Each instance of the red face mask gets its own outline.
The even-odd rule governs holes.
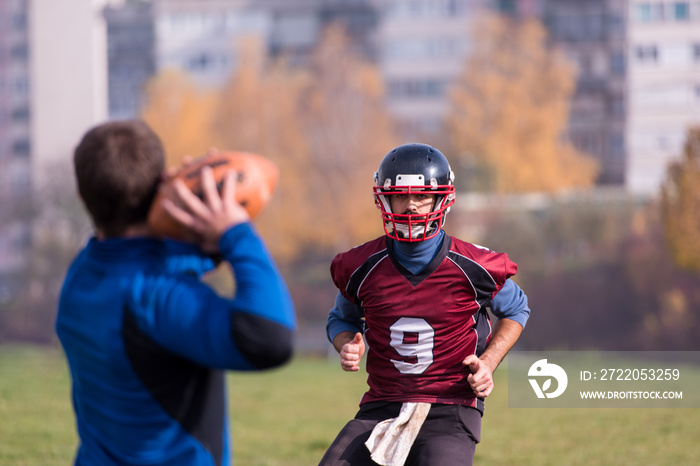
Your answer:
[[[446,215],[455,198],[455,190],[453,185],[438,185],[434,186],[418,185],[391,185],[387,186],[373,186],[373,192],[376,206],[381,211],[385,232],[390,238],[404,242],[417,242],[435,237],[443,226]],[[412,213],[406,212],[396,213],[392,212],[391,196],[401,194],[428,194],[435,195],[435,201],[431,211],[427,213]]]

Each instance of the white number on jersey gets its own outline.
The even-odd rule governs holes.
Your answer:
[[[400,373],[407,374],[422,374],[433,362],[433,352],[435,331],[425,319],[402,317],[395,322],[390,328],[391,332],[391,346],[402,356],[412,359],[412,362],[390,359]]]

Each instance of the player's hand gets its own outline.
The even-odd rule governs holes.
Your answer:
[[[181,167],[169,167],[165,169],[161,176],[161,181],[162,185],[164,185],[173,178],[181,171],[187,167],[188,165],[192,164],[195,159],[190,155],[184,155],[182,159]]]
[[[354,336],[352,340],[342,345],[340,356],[341,366],[343,370],[352,372],[359,371],[360,367],[359,368],[360,361],[365,351],[365,344],[361,333],[357,332]]]
[[[474,393],[479,397],[484,398],[490,395],[494,387],[493,372],[490,366],[484,361],[472,354],[466,357],[461,363],[469,367],[471,373],[467,379]]]
[[[211,167],[203,167],[201,174],[201,179],[203,194],[203,200],[199,199],[186,185],[182,180],[176,179],[173,182],[174,197],[163,200],[163,206],[169,214],[188,229],[192,234],[192,239],[204,252],[215,253],[219,251],[218,243],[222,234],[233,226],[248,221],[250,217],[247,212],[235,199],[237,173],[231,169],[226,175],[220,196],[217,188]]]

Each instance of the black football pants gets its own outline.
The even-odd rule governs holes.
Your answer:
[[[474,408],[458,405],[433,404],[428,415],[419,432],[406,461],[405,466],[472,466],[476,444],[480,441],[481,425],[481,413]],[[355,418],[346,424],[329,448],[318,466],[369,466],[377,464],[370,458],[370,452],[364,444],[370,436],[373,428],[381,421],[399,416],[402,403],[373,402],[362,405]]]

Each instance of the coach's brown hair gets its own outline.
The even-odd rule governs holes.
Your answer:
[[[74,152],[74,165],[78,191],[96,227],[107,237],[119,236],[131,225],[139,224],[146,221],[149,209],[156,193],[165,163],[164,150],[160,140],[147,124],[139,120],[110,121],[92,128],[85,134]]]

